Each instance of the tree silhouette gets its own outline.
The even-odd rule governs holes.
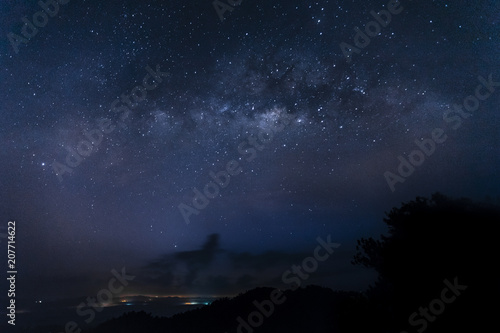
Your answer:
[[[497,247],[495,231],[500,219],[500,208],[490,203],[476,203],[469,199],[451,199],[437,192],[429,199],[418,197],[414,200],[392,209],[384,220],[388,227],[388,236],[383,236],[378,240],[371,238],[359,240],[353,263],[373,268],[379,273],[378,281],[366,292],[365,297],[357,300],[351,305],[356,314],[369,319],[357,325],[345,326],[345,331],[358,331],[362,328],[368,328],[372,331],[417,332],[449,331],[466,327],[476,330],[480,327],[486,327],[488,322],[492,323],[496,311],[500,292],[498,284],[499,280],[495,273]],[[409,324],[409,316],[421,307],[428,307],[430,302],[441,297],[445,278],[453,283],[455,278],[461,286],[466,284],[467,288],[452,304],[446,304],[445,311],[425,327]],[[490,305],[491,298],[497,300]]]

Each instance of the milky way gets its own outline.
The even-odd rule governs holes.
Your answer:
[[[2,41],[0,50],[1,78],[1,225],[16,219],[21,278],[19,296],[26,300],[94,294],[111,270],[126,267],[139,277],[128,292],[231,294],[259,284],[279,285],[282,271],[314,250],[316,238],[329,236],[342,245],[310,282],[337,288],[363,289],[374,276],[350,264],[357,238],[385,232],[382,220],[385,212],[405,201],[439,191],[447,195],[479,198],[499,196],[499,112],[500,88],[497,83],[480,89],[491,92],[468,117],[448,113],[474,92],[482,80],[500,81],[499,7],[496,1],[399,1],[245,1],[235,4],[221,16],[212,1],[88,1],[69,1],[47,10],[46,19],[35,1],[5,1],[0,4]],[[434,128],[441,128],[447,137],[415,170],[391,187],[385,172],[399,177],[400,156],[408,160],[419,146],[414,142],[432,138]],[[379,13],[393,11],[390,20]],[[446,113],[460,120],[445,121]],[[38,24],[36,35],[29,25]]]

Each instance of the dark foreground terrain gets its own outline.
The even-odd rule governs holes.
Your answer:
[[[358,240],[358,252],[352,263],[374,268],[379,274],[377,282],[363,293],[335,291],[317,286],[280,291],[272,288],[256,288],[231,299],[226,298],[218,300],[207,306],[167,318],[154,317],[145,312],[130,312],[84,332],[87,333],[133,333],[146,332],[185,333],[202,332],[207,333],[298,332],[302,333],[345,332],[486,332],[496,328],[500,296],[500,280],[496,272],[498,248],[498,237],[495,231],[500,221],[500,208],[492,203],[479,203],[466,199],[451,199],[439,194],[434,194],[431,199],[418,198],[390,211],[384,221],[388,227],[388,233],[378,239],[370,238]],[[38,332],[61,332],[56,328],[46,328]]]

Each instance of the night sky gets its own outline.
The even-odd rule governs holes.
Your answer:
[[[449,196],[479,199],[500,197],[500,116],[498,108],[500,97],[500,7],[495,0],[467,1],[403,1],[388,6],[388,1],[277,1],[245,0],[219,16],[211,0],[167,1],[70,1],[48,9],[49,15],[37,15],[37,33],[27,24],[41,8],[36,1],[5,0],[0,2],[0,96],[0,166],[0,242],[5,248],[7,221],[16,221],[16,248],[19,307],[34,301],[95,295],[112,276],[112,269],[137,276],[122,293],[128,295],[233,295],[261,285],[282,286],[281,273],[314,253],[318,237],[342,244],[306,282],[338,289],[363,290],[374,280],[374,272],[351,265],[357,239],[386,232],[383,213],[417,196],[428,196],[437,191]],[[367,28],[377,11],[394,12]]]

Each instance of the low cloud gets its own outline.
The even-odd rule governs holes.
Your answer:
[[[231,295],[260,286],[268,286],[285,287],[281,280],[283,272],[295,264],[300,264],[304,258],[311,256],[314,247],[308,252],[293,252],[269,251],[261,253],[237,252],[220,248],[219,234],[211,234],[199,250],[185,251],[172,254],[166,254],[154,260],[142,268],[134,282],[138,292],[167,295],[190,295],[194,294],[213,295]],[[321,266],[311,279],[311,283],[318,283],[319,280],[328,282],[333,280],[335,276],[347,276],[352,280],[355,269],[350,263],[353,254],[340,251]],[[332,283],[323,283],[327,286]]]

